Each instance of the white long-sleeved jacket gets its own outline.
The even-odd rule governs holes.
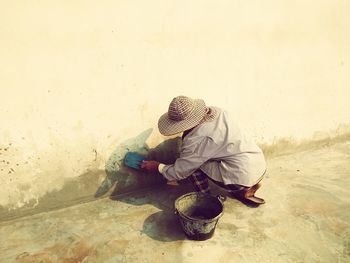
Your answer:
[[[159,170],[166,179],[170,181],[183,179],[191,175],[195,170],[200,169],[211,178],[225,184],[237,184],[250,187],[257,183],[266,169],[265,159],[262,150],[251,140],[244,135],[236,124],[229,120],[227,112],[215,107],[215,109],[219,112],[218,117],[214,120],[209,122],[205,122],[197,126],[188,134],[184,137],[179,158],[171,165],[161,165]]]

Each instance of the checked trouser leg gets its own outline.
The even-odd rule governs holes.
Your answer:
[[[239,185],[233,184],[225,185],[224,183],[218,182],[214,180],[209,178],[206,174],[199,169],[198,169],[189,177],[194,187],[197,192],[208,193],[210,193],[209,184],[209,179],[215,183],[217,185],[223,188],[232,193],[236,193],[249,188]]]
[[[209,187],[209,183],[207,175],[200,170],[196,170],[190,177],[190,179],[194,187],[197,192],[208,193],[210,193]]]

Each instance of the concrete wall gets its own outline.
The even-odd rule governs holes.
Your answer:
[[[235,1],[98,1],[4,1],[0,9],[0,119],[0,204],[2,217],[21,211],[28,212],[93,199],[95,194],[102,196],[116,179],[116,174],[108,176],[107,170],[112,159],[118,164],[127,150],[153,148],[165,139],[158,133],[156,125],[159,115],[166,111],[169,103],[174,96],[181,95],[202,98],[209,104],[224,107],[261,143],[271,143],[278,138],[311,138],[316,131],[322,131],[315,134],[322,139],[327,131],[349,122],[350,80],[350,30],[349,1],[334,0],[306,1]],[[131,190],[130,186],[147,184],[148,179],[137,179],[127,170],[121,189]],[[339,128],[336,133],[344,132]]]

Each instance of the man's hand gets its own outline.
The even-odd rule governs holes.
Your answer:
[[[158,167],[160,163],[156,161],[151,160],[149,161],[143,161],[141,165],[141,168],[148,172],[158,172]]]

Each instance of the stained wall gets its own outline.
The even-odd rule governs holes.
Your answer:
[[[159,116],[166,111],[169,103],[174,96],[183,95],[204,99],[208,104],[225,108],[258,143],[272,144],[282,137],[292,140],[328,138],[330,130],[337,136],[346,132],[350,117],[349,103],[350,99],[350,19],[347,13],[350,7],[349,1],[301,1],[230,1],[108,1],[63,1],[9,2],[3,3],[0,12],[0,119],[0,206],[3,217],[16,212],[27,213],[94,199],[107,193],[117,181],[121,182],[117,191],[128,191],[154,183],[159,183],[158,179],[149,179],[142,174],[137,177],[130,171],[120,170],[124,154],[131,149],[147,152],[167,139],[158,133],[156,124]],[[169,154],[169,160],[175,155]]]

